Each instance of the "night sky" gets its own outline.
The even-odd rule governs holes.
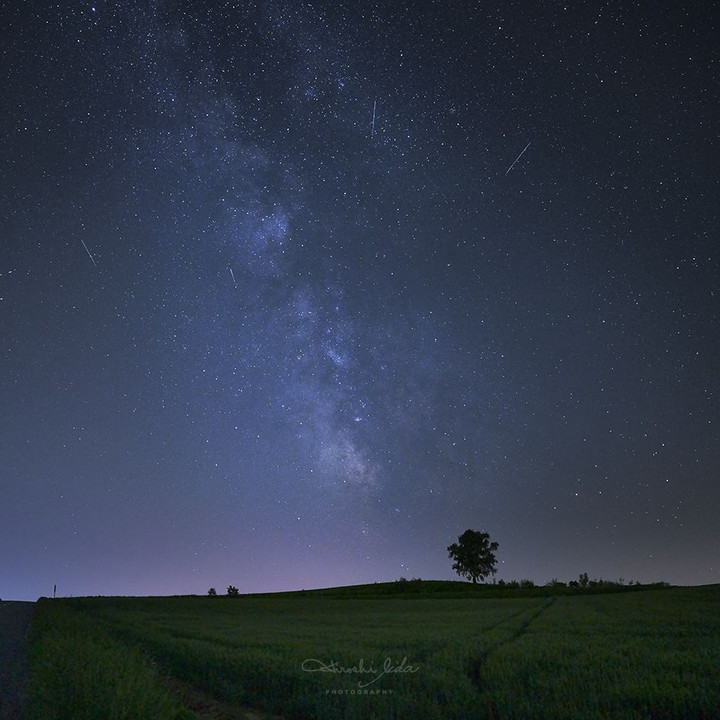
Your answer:
[[[43,594],[94,595],[204,594],[210,586],[257,592],[409,579],[454,579],[446,547],[468,528],[486,531],[499,543],[497,579],[570,580],[579,576],[689,584],[720,582],[720,356],[717,29],[714,17],[676,3],[358,2],[98,2],[6,3],[0,28],[0,598],[34,599]]]

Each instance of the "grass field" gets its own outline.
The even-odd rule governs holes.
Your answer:
[[[143,718],[242,717],[241,707],[289,718],[405,719],[416,718],[679,719],[720,718],[720,586],[643,590],[630,592],[553,594],[546,588],[497,595],[499,591],[454,583],[422,583],[399,589],[397,584],[267,596],[148,598],[94,598],[40,601],[33,626],[30,682],[32,718]],[[192,703],[177,688],[193,689]]]

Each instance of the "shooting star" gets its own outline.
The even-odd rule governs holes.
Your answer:
[[[80,238],[81,242],[92,262],[95,267],[97,267],[97,264],[89,250],[86,244],[82,238]]]
[[[531,140],[525,147],[506,171],[506,176],[510,171],[519,160],[531,144]]]
[[[373,109],[371,127],[371,137],[374,137],[375,127],[376,109],[377,101],[375,100],[373,105]]]
[[[230,272],[233,282],[233,283],[237,288],[237,283],[232,268],[229,268]]]

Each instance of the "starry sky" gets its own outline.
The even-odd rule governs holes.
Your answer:
[[[719,304],[717,23],[711,13],[676,3],[462,1],[372,2],[263,0],[259,2],[30,2],[5,4],[1,27],[0,215],[0,598],[31,599],[46,595],[132,595],[205,593],[210,586],[258,592],[408,579],[455,579],[446,548],[467,528],[487,531],[498,544],[498,579],[591,577],[690,584],[720,582]]]

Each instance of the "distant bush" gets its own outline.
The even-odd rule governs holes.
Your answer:
[[[546,583],[545,584],[546,587],[555,588],[564,588],[568,586],[563,582],[557,579],[553,578]]]
[[[239,591],[237,587],[230,585],[229,585],[227,589],[227,596],[230,597],[238,597],[239,595]]]
[[[417,593],[421,591],[423,587],[423,581],[419,578],[414,578],[411,580],[410,581],[403,577],[391,584],[391,592],[408,593]]]
[[[211,587],[208,591],[207,595],[210,597],[215,597],[217,596],[217,592],[215,588],[213,587]]]

